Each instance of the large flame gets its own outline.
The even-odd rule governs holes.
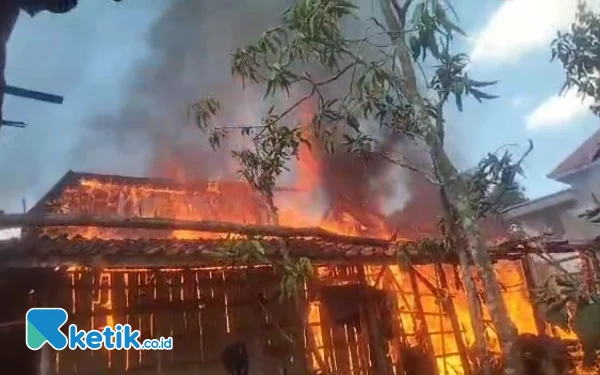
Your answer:
[[[236,223],[261,224],[265,222],[267,206],[245,183],[224,181],[190,182],[184,170],[169,161],[170,174],[181,184],[167,184],[159,183],[135,184],[118,180],[82,179],[77,186],[68,188],[53,204],[56,211],[67,213],[85,213],[119,215],[125,217],[154,217],[193,220],[212,220]],[[371,196],[368,201],[363,201],[366,181],[359,177],[355,178],[354,187],[347,183],[340,183],[327,191],[324,176],[329,173],[324,163],[328,156],[313,147],[301,145],[293,176],[288,190],[279,192],[276,197],[280,225],[292,227],[318,226],[333,232],[349,235],[365,235],[390,238],[384,215],[380,215],[383,196]],[[414,284],[398,266],[389,266],[384,279],[380,277],[380,267],[365,266],[365,272],[370,283],[392,292],[400,309],[399,318],[408,344],[415,345],[419,324],[425,323],[439,370],[441,375],[460,374],[462,367],[455,336],[452,332],[450,319],[441,309],[437,300],[422,282],[416,280],[425,321],[420,323],[415,320],[416,310]],[[537,333],[536,323],[521,266],[516,262],[501,262],[496,265],[498,279],[503,287],[503,296],[511,317],[520,333]],[[180,231],[160,232],[139,231],[98,228],[67,228],[69,234],[87,237],[119,238],[135,236],[167,236],[180,239],[203,238],[221,236],[216,234]],[[451,294],[466,346],[473,346],[474,338],[465,294],[458,283],[451,282],[447,292]],[[317,351],[311,354],[313,367],[318,368],[324,355],[324,342],[320,319],[322,306],[318,301],[312,301],[308,313],[309,331]],[[100,279],[100,284],[108,286],[107,295],[98,295],[93,308],[112,310],[111,281],[109,270],[105,270]],[[489,320],[489,313],[484,308],[484,319],[487,326],[487,336],[491,350],[499,351],[499,346]],[[302,106],[297,119],[307,128],[313,116],[309,106]],[[429,280],[438,280],[432,266],[421,266],[417,270]],[[361,192],[347,196],[331,196],[331,192],[343,192],[346,188]],[[107,314],[106,320],[98,324],[102,326],[114,326],[115,318]],[[448,279],[453,279],[454,274],[451,266],[443,266]],[[308,130],[304,137],[314,141]],[[49,227],[48,232],[59,229]],[[397,353],[389,352],[393,359]],[[569,336],[563,332],[560,336]]]
[[[116,215],[128,217],[154,217],[193,220],[210,220],[237,223],[264,224],[268,215],[266,206],[261,198],[245,182],[221,181],[196,182],[185,173],[185,169],[175,161],[170,153],[165,152],[166,158],[158,165],[178,184],[124,181],[116,177],[108,180],[91,178],[79,180],[79,186],[66,188],[59,198],[53,202],[54,210],[65,213],[83,213]],[[378,206],[367,209],[364,201],[369,181],[359,178],[346,186],[329,189],[326,182],[329,172],[324,170],[322,163],[333,158],[321,150],[310,128],[312,112],[309,104],[302,104],[296,117],[303,129],[303,135],[313,146],[301,145],[297,158],[291,167],[294,172],[284,188],[276,191],[275,196],[280,225],[294,227],[319,226],[333,232],[350,235],[389,236],[384,217],[369,211],[380,211]],[[69,233],[87,237],[105,237],[114,238],[141,235],[143,231],[128,231],[90,228],[70,228]],[[210,234],[181,231],[160,234],[180,239],[201,238],[215,236]],[[335,197],[325,196],[341,190],[346,190],[348,194],[342,193]],[[380,197],[371,197],[371,201],[381,203]],[[352,191],[361,191],[358,197]],[[350,171],[356,168],[350,164]],[[344,160],[346,164],[355,162]]]

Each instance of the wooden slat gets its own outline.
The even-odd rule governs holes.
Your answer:
[[[110,273],[112,288],[111,299],[112,305],[117,311],[126,309],[128,304],[127,297],[127,290],[125,282],[125,273]],[[109,367],[114,371],[124,371],[127,364],[127,351],[123,350],[114,350],[107,353],[110,359],[111,366]],[[127,324],[127,315],[122,313],[117,313],[112,315],[114,325],[121,324]]]
[[[154,314],[154,329],[152,338],[155,339],[162,337],[167,337],[172,335],[172,317],[170,313],[171,312],[159,311]],[[156,282],[156,291],[157,299],[165,300],[169,300],[169,295],[170,291],[164,273],[159,272],[155,272],[154,275]],[[171,363],[171,353],[160,351],[150,351],[148,356],[154,356],[155,358],[157,372],[160,372]]]
[[[94,294],[95,298],[94,309],[100,311],[107,310],[107,308],[103,306],[109,301],[109,290],[101,291],[98,286],[103,285],[107,285],[111,282],[107,275],[105,275],[98,270],[93,270],[94,288]],[[92,351],[92,358],[90,362],[90,365],[97,370],[101,369],[105,370],[109,368],[109,358],[108,351],[104,349]],[[93,322],[92,329],[101,330],[107,325],[107,316],[94,317]]]
[[[348,345],[349,357],[351,364],[352,374],[359,374],[361,367],[361,362],[359,350],[357,337],[353,326],[345,325],[346,336]]]
[[[204,361],[218,361],[225,345],[226,327],[226,321],[224,311],[224,295],[221,291],[216,291],[211,288],[212,280],[220,276],[219,272],[211,271],[203,271],[199,273],[199,279],[204,281],[206,286],[201,290],[205,298],[205,305],[211,306],[221,306],[221,309],[204,309],[202,312],[203,316],[202,327],[202,331],[205,338],[204,353]]]
[[[199,336],[198,340],[199,350],[199,358],[201,362],[205,362],[205,335],[203,329],[203,323],[206,318],[203,313],[203,308],[202,304],[199,304],[198,309],[198,322]],[[199,281],[201,280],[200,271],[195,270],[197,271],[193,271],[194,278],[196,282],[194,285],[196,290],[196,294],[195,295],[198,300],[203,300],[205,292],[200,286]]]
[[[64,325],[65,332],[70,323],[78,324],[77,317],[75,313],[76,296],[72,287],[79,279],[79,275],[70,274],[65,277],[63,284],[55,287],[51,293],[52,299],[56,299],[58,306],[63,307],[69,314],[69,321]],[[76,352],[69,350],[65,350],[61,351],[57,351],[52,355],[53,359],[52,367],[55,372],[59,373],[68,369],[73,369],[77,357]]]
[[[333,342],[334,347],[333,348],[335,354],[337,371],[339,373],[350,374],[350,359],[348,351],[348,344],[346,340],[345,330],[343,325],[336,324],[332,324],[331,329],[332,336]]]
[[[144,301],[146,303],[149,301],[154,301],[157,287],[156,282],[155,273],[147,272],[140,274],[140,284],[145,286],[140,296],[140,301]],[[144,339],[156,337],[156,314],[151,312],[146,312],[139,315],[140,317],[140,324],[142,336]],[[156,357],[151,351],[140,351],[141,367],[156,368]]]
[[[126,303],[128,308],[137,304],[139,300],[139,291],[138,284],[139,272],[129,272],[125,274],[125,278],[127,289]],[[140,350],[128,350],[126,353],[126,357],[125,370],[132,370],[138,368],[140,363]],[[140,318],[138,314],[125,314],[127,322],[133,330],[140,330]]]
[[[176,363],[183,361],[187,358],[188,346],[187,338],[188,334],[186,327],[186,311],[180,310],[170,310],[171,327],[172,327],[171,333],[167,336],[180,336],[184,338],[183,342],[176,344],[170,354],[173,362]],[[184,301],[183,294],[184,290],[183,285],[183,272],[170,273],[170,299],[172,303],[181,303]]]

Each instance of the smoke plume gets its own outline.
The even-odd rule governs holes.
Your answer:
[[[174,0],[168,9],[152,26],[148,34],[149,51],[147,57],[133,67],[130,73],[126,97],[117,113],[99,113],[91,117],[85,140],[75,152],[74,159],[88,171],[153,176],[158,175],[180,179],[233,178],[236,169],[227,146],[215,152],[209,147],[206,137],[186,119],[188,105],[207,95],[213,94],[224,103],[229,114],[226,121],[238,124],[247,124],[255,121],[265,114],[266,105],[262,102],[260,93],[250,90],[243,91],[230,74],[230,52],[256,39],[263,31],[279,22],[278,16],[292,1],[261,0],[249,2],[230,0],[193,1],[185,0]],[[320,153],[321,200],[311,200],[322,212],[333,201],[341,197],[348,202],[365,210],[389,213],[402,207],[409,197],[406,183],[409,177],[405,171],[379,159],[372,160],[367,164],[343,153],[328,155]],[[364,25],[351,24],[346,28],[358,37],[364,32]],[[370,4],[360,9],[362,13],[374,14],[374,6]],[[106,155],[118,155],[118,161]],[[291,179],[288,175],[284,183]]]
[[[187,0],[174,0],[167,10],[151,27],[147,36],[149,50],[146,58],[132,67],[125,98],[120,109],[114,113],[99,113],[90,118],[86,138],[75,152],[74,157],[85,169],[114,173],[194,178],[223,177],[224,173],[232,170],[228,150],[213,152],[203,134],[187,120],[187,107],[206,95],[213,94],[222,98],[229,109],[234,107],[232,121],[256,121],[251,112],[261,113],[247,108],[247,95],[231,77],[229,52],[255,39],[267,28],[275,24],[278,16],[286,6],[285,2],[270,0],[246,2],[230,0],[191,1]],[[117,163],[109,155],[118,155],[121,162]]]

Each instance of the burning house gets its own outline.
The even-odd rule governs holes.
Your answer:
[[[98,175],[69,172],[25,215],[3,215],[2,226],[24,226],[22,238],[0,242],[0,261],[3,273],[0,295],[11,307],[1,316],[4,323],[21,319],[26,308],[34,304],[67,309],[70,322],[82,329],[98,329],[125,323],[142,332],[142,338],[173,337],[173,351],[136,351],[82,350],[45,351],[42,362],[48,374],[155,374],[226,373],[222,361],[231,345],[244,345],[251,374],[305,374],[308,368],[315,373],[354,374],[380,374],[385,366],[397,374],[473,374],[471,350],[474,340],[465,294],[458,275],[456,257],[450,252],[434,251],[442,246],[435,239],[405,240],[349,235],[342,230],[266,225],[266,206],[248,186],[231,181],[180,185],[167,180]],[[523,246],[507,243],[493,249],[497,272],[509,312],[520,333],[534,335],[555,333],[542,323],[532,306]],[[280,280],[268,264],[229,264],[214,255],[233,242],[239,236],[259,237],[266,257],[308,258],[317,274],[296,300],[279,298]],[[329,222],[353,216],[340,201],[327,213]],[[482,303],[490,348],[498,350],[495,334]],[[378,215],[371,215],[366,219],[355,219],[351,231],[370,225]],[[409,262],[399,261],[398,253],[405,254]]]

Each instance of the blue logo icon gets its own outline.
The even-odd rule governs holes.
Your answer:
[[[56,350],[63,350],[68,346],[70,350],[79,349],[99,350],[103,347],[109,350],[127,350],[131,349],[140,350],[172,350],[173,344],[172,337],[161,337],[157,339],[147,339],[140,343],[141,331],[132,329],[129,324],[117,324],[113,327],[107,326],[102,330],[79,330],[76,325],[72,324],[68,326],[68,336],[59,330],[68,321],[68,314],[63,308],[31,308],[26,315],[26,346],[32,350],[39,350],[47,343]]]
[[[68,337],[59,329],[67,322],[68,314],[63,308],[31,308],[26,315],[26,344],[29,349],[34,350],[38,350],[42,348],[45,343],[47,343],[56,350],[62,350],[68,346]]]

